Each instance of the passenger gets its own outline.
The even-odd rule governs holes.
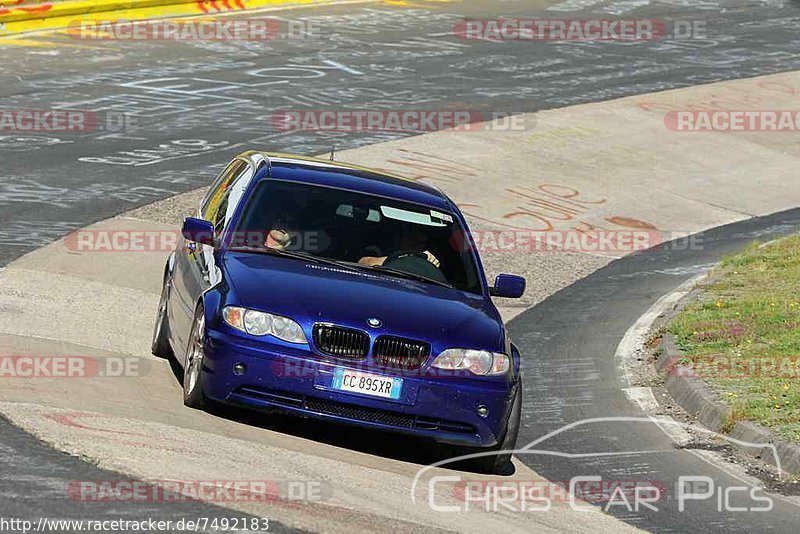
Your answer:
[[[275,227],[268,232],[264,245],[269,248],[280,250],[285,250],[291,243],[292,237],[288,231],[281,227]]]
[[[297,210],[293,205],[291,209],[279,215],[274,221],[271,228],[268,232],[263,246],[279,250],[286,250],[293,242],[298,230],[297,218],[295,216]]]

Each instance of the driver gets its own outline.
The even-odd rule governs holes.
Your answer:
[[[401,259],[406,256],[412,256],[417,255],[422,256],[434,266],[439,269],[440,263],[436,256],[429,251],[425,249],[427,237],[419,228],[405,226],[396,243],[395,253],[388,256],[364,256],[358,260],[358,264],[369,266],[383,266],[389,257],[393,260]]]

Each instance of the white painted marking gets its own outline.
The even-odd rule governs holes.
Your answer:
[[[713,465],[730,476],[751,487],[760,488],[764,485],[761,480],[747,473],[742,466],[730,462],[722,456],[719,452],[699,449],[691,449],[690,452],[699,458]]]
[[[679,447],[684,446],[692,441],[692,436],[685,428],[691,428],[699,433],[705,433],[741,445],[767,448],[772,450],[781,477],[784,473],[780,467],[780,460],[773,444],[755,444],[741,441],[715,432],[695,424],[680,423],[670,416],[657,415],[660,407],[651,387],[631,387],[633,366],[638,364],[638,355],[642,350],[648,334],[656,318],[673,306],[695,286],[708,273],[704,273],[687,280],[670,293],[663,296],[630,327],[618,346],[615,355],[624,382],[626,386],[623,390],[628,399],[641,408],[652,422]],[[758,478],[748,474],[742,466],[732,463],[719,452],[697,449],[685,449],[686,451],[732,477],[751,487],[763,488],[763,483]],[[800,500],[770,493],[770,496],[800,508]]]
[[[664,269],[657,269],[649,271],[641,271],[632,273],[610,276],[609,279],[626,279],[639,277],[643,275],[658,274],[664,274],[669,275],[682,276],[700,273],[704,274],[716,265],[716,263],[709,263],[703,264]]]
[[[672,307],[682,298],[691,291],[698,282],[707,275],[705,271],[704,273],[694,277],[681,284],[673,291],[663,296],[650,307],[627,331],[620,342],[615,353],[615,360],[620,370],[625,388],[630,388],[633,376],[632,369],[639,364],[638,357],[642,350],[648,334],[655,319]]]
[[[705,272],[684,282],[671,292],[664,295],[659,299],[626,331],[615,352],[615,357],[624,385],[623,391],[628,398],[642,409],[656,426],[678,446],[684,446],[692,441],[691,435],[678,423],[670,416],[657,416],[659,405],[650,387],[630,387],[634,377],[633,368],[642,364],[639,361],[639,355],[643,354],[645,342],[655,320],[673,306],[694,288],[699,281],[706,276]]]
[[[653,416],[659,412],[660,407],[658,402],[654,395],[651,387],[634,387],[632,388],[627,388],[623,390],[628,398],[636,404],[646,413],[650,416],[651,421],[663,431],[673,442],[682,447],[692,442],[692,436],[680,425],[675,423],[674,419],[668,416]]]
[[[355,75],[363,75],[364,73],[335,61],[331,60],[323,60],[324,63],[336,68],[340,69],[348,73]]]

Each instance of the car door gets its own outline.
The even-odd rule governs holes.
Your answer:
[[[173,295],[171,295],[169,308],[170,312],[169,318],[171,341],[179,359],[183,360],[185,351],[179,349],[187,344],[197,301],[203,292],[219,281],[219,272],[216,265],[213,247],[188,241],[182,238],[176,253],[173,274]],[[199,217],[214,224],[215,238],[220,237],[226,228],[240,195],[230,195],[234,191],[241,191],[241,184],[249,181],[253,174],[252,165],[245,160],[238,158],[231,162],[215,181],[200,205]]]

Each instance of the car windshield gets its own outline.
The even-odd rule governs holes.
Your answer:
[[[464,230],[455,217],[449,212],[407,202],[352,191],[287,181],[267,180],[258,186],[247,202],[231,242],[232,249],[272,253],[298,259],[334,261],[352,268],[377,270],[390,277],[409,278],[425,283],[445,286],[476,293],[481,291],[475,258],[466,243]]]

